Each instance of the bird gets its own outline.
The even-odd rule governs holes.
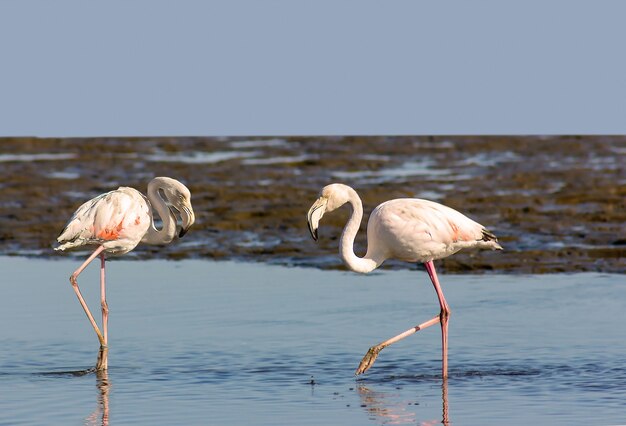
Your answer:
[[[182,223],[178,237],[182,238],[195,221],[195,216],[191,203],[191,195],[189,189],[176,179],[165,177],[156,177],[148,183],[147,197],[134,188],[124,187],[102,194],[82,204],[74,213],[57,238],[59,244],[54,250],[61,251],[83,247],[96,247],[90,256],[70,275],[70,283],[100,342],[100,350],[96,367],[96,371],[106,370],[108,366],[108,305],[106,299],[105,276],[105,256],[118,256],[128,253],[140,243],[164,245],[173,241],[177,232],[177,218],[175,212],[179,213]],[[82,296],[78,284],[77,279],[81,272],[99,255],[101,261],[100,278],[102,321],[101,331]],[[160,230],[155,226],[154,211],[158,214],[162,223]]]
[[[363,358],[355,372],[357,376],[367,371],[374,363],[382,349],[423,329],[439,323],[442,331],[442,376],[445,380],[448,376],[448,327],[451,310],[445,299],[435,268],[433,261],[444,258],[466,248],[479,248],[497,250],[502,250],[496,236],[482,225],[450,207],[431,201],[415,198],[405,198],[393,199],[382,203],[375,208],[370,215],[367,227],[367,251],[364,257],[358,257],[354,252],[353,245],[363,214],[362,202],[355,190],[346,184],[334,183],[324,187],[307,213],[308,226],[313,240],[317,241],[319,223],[324,214],[332,212],[347,203],[352,207],[352,213],[341,235],[339,248],[341,259],[350,270],[360,273],[368,273],[376,269],[387,259],[395,259],[410,262],[423,263],[437,294],[440,307],[439,315],[381,343],[370,348]]]

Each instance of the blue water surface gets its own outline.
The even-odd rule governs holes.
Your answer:
[[[90,370],[95,364],[99,344],[67,280],[80,263],[73,259],[55,260],[0,257],[0,425],[86,425],[225,424],[289,425],[438,424],[443,421],[458,425],[626,424],[626,278],[621,275],[592,274],[439,276],[453,313],[450,324],[450,378],[444,383],[440,376],[440,330],[436,325],[383,350],[372,369],[358,379],[352,374],[369,347],[436,315],[439,309],[433,288],[423,271],[383,271],[368,275],[251,263],[203,261],[140,261],[114,260],[106,263],[109,312],[109,371],[98,374]],[[98,262],[94,262],[78,279],[93,314],[99,319]]]

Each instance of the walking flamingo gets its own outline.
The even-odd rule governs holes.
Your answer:
[[[173,209],[179,212],[182,220],[182,227],[178,237],[183,237],[195,220],[188,188],[178,181],[168,177],[157,177],[148,183],[148,193],[147,197],[131,187],[121,187],[116,190],[102,194],[86,202],[77,209],[57,239],[60,245],[54,249],[62,251],[69,249],[86,246],[97,246],[95,250],[87,259],[70,277],[71,284],[100,342],[100,350],[96,370],[106,370],[108,365],[108,306],[106,301],[105,280],[105,253],[109,255],[122,255],[132,250],[141,242],[149,244],[168,244],[176,237],[177,219]],[[100,255],[101,261],[100,278],[103,333],[101,332],[85,302],[78,287],[77,278],[90,262]],[[160,230],[155,227],[152,209],[156,210],[163,223]]]
[[[349,202],[352,208],[352,213],[343,231],[340,241],[340,257],[350,270],[355,272],[366,273],[373,271],[387,259],[394,258],[404,261],[424,263],[438,297],[440,308],[439,315],[377,345],[371,347],[363,358],[354,374],[358,375],[363,373],[371,367],[382,349],[422,329],[440,323],[442,332],[442,378],[448,378],[448,322],[451,311],[444,297],[436,272],[433,261],[453,254],[464,248],[486,248],[494,250],[502,250],[495,235],[477,223],[452,208],[427,200],[407,198],[390,200],[381,204],[374,209],[369,218],[367,230],[368,245],[366,255],[362,258],[357,257],[353,250],[354,240],[360,225],[363,213],[362,203],[356,192],[347,185],[336,183],[323,187],[320,196],[308,211],[307,218],[311,236],[317,242],[319,221],[326,212],[330,212]]]

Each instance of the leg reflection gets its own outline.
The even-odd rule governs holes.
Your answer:
[[[415,424],[416,420],[416,414],[407,407],[406,401],[400,400],[397,395],[385,392],[374,391],[363,385],[358,385],[357,390],[361,401],[361,405],[368,413],[370,418],[378,420],[385,424]]]
[[[85,425],[94,426],[109,426],[109,398],[110,384],[107,370],[95,370],[96,378],[96,386],[99,392],[98,393],[97,404],[96,409],[85,419]]]
[[[418,423],[422,426],[433,426],[442,424],[445,426],[450,426],[448,398],[448,380],[444,379],[441,385],[442,405],[442,413],[440,419],[427,420],[418,422],[419,413],[414,412],[415,408],[411,408],[411,403],[407,404],[406,398],[395,393],[376,391],[369,388],[363,385],[359,385],[357,389],[361,402],[361,406],[366,410],[371,419],[375,419],[384,424],[414,424]]]
[[[438,424],[442,424],[445,426],[450,426],[449,416],[448,393],[448,379],[444,378],[441,386],[442,392],[442,417],[441,421],[436,420],[426,421],[419,424],[422,426],[434,426]]]
[[[108,426],[109,422],[109,398],[110,384],[107,370],[96,370],[97,382],[97,387],[100,392],[98,398],[98,407],[101,411],[102,415],[101,420],[101,426]]]
[[[445,426],[449,426],[449,419],[448,392],[448,379],[444,377],[442,384],[442,406],[443,404],[442,413],[442,424]]]

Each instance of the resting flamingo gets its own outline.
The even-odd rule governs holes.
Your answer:
[[[367,230],[368,245],[366,255],[362,258],[357,257],[353,250],[354,239],[359,228],[363,213],[362,203],[356,192],[347,185],[336,183],[323,187],[320,196],[309,210],[307,216],[309,228],[313,239],[317,241],[319,221],[325,213],[330,212],[349,202],[352,208],[352,213],[343,231],[340,241],[340,256],[348,268],[355,272],[366,273],[373,271],[387,259],[394,258],[404,261],[424,263],[438,297],[440,308],[439,315],[377,345],[371,347],[363,358],[354,374],[358,375],[363,373],[371,367],[382,349],[422,329],[440,323],[442,332],[442,378],[448,377],[448,324],[451,311],[446,301],[438,279],[433,261],[453,254],[464,248],[485,248],[495,250],[502,250],[495,235],[479,224],[453,209],[435,202],[419,199],[407,198],[390,200],[377,206],[370,215]]]
[[[102,194],[86,202],[77,209],[57,239],[60,245],[54,249],[62,251],[83,246],[96,246],[95,250],[87,259],[70,277],[71,284],[100,342],[100,350],[96,370],[108,369],[108,306],[106,301],[105,276],[105,255],[122,255],[132,250],[141,242],[149,244],[168,244],[175,238],[177,229],[177,219],[173,209],[178,211],[182,220],[182,226],[178,237],[183,237],[195,220],[195,216],[190,202],[191,194],[187,187],[178,181],[168,177],[157,177],[148,183],[148,193],[147,197],[131,187],[121,187],[116,190]],[[99,255],[101,260],[100,279],[102,319],[102,333],[80,292],[77,279],[81,272]],[[162,220],[162,226],[160,230],[155,227],[153,215],[153,208]]]

